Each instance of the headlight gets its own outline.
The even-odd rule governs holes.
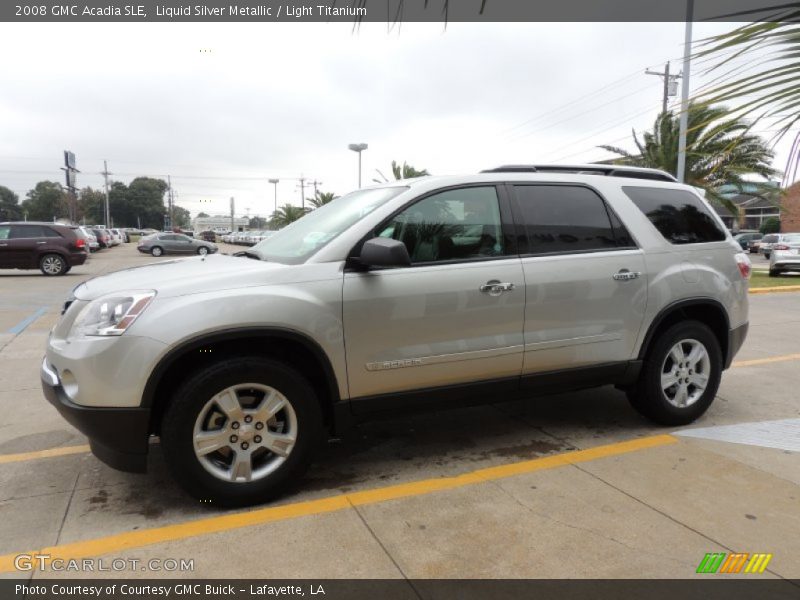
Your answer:
[[[96,299],[83,308],[72,326],[71,335],[88,336],[117,336],[123,334],[150,303],[157,293],[153,290],[124,293],[113,293]]]

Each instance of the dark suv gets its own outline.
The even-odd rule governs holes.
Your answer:
[[[88,246],[78,227],[51,223],[25,222],[0,222],[0,268],[31,269],[39,268],[45,275],[64,275],[74,266],[84,264],[88,256]]]

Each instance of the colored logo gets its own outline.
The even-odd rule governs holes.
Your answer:
[[[707,553],[697,567],[696,573],[709,574],[726,573],[730,574],[747,573],[763,573],[770,561],[773,555],[765,553],[733,553],[729,554],[725,553]]]

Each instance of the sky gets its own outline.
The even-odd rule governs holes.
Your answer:
[[[63,149],[77,154],[78,186],[102,187],[104,159],[113,179],[127,183],[136,176],[171,177],[177,205],[196,213],[228,214],[231,196],[235,198],[237,216],[268,216],[274,208],[274,189],[267,179],[278,178],[277,203],[301,205],[300,178],[318,182],[318,189],[341,195],[358,187],[358,157],[347,144],[365,142],[370,146],[362,155],[362,182],[368,186],[381,170],[389,178],[392,159],[442,175],[474,172],[503,164],[588,162],[612,156],[596,146],[607,143],[633,149],[631,130],[649,129],[661,107],[662,79],[645,73],[645,69],[660,70],[671,59],[673,74],[681,69],[684,29],[683,23],[453,23],[405,23],[393,29],[375,22],[360,25],[313,23],[93,23],[53,24],[1,23],[0,34],[0,182],[23,198],[39,180],[63,181]],[[695,40],[733,28],[733,24],[694,24]],[[775,167],[783,171],[791,141],[787,138],[777,145]],[[690,91],[708,79],[699,69],[692,73]]]

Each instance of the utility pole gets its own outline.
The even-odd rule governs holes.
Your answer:
[[[230,208],[231,228],[231,232],[232,234],[235,230],[234,221],[235,204],[234,197],[230,197]]]
[[[298,179],[300,183],[299,182],[299,186],[301,193],[301,207],[305,210],[305,196],[304,192],[306,187],[310,185],[306,183],[306,178],[301,174],[300,178]]]
[[[104,159],[104,171],[101,173],[104,177],[105,203],[105,224],[107,228],[110,227],[110,216],[109,193],[109,188],[108,177],[113,173],[108,172],[107,163]]]
[[[667,112],[669,97],[677,95],[677,79],[681,77],[681,75],[670,75],[670,62],[668,61],[663,72],[657,71],[646,70],[645,74],[656,75],[663,79],[663,90],[662,113]]]
[[[318,186],[321,186],[323,182],[319,181],[315,180],[311,182],[312,187],[313,185],[314,191],[314,197],[316,198],[318,194]]]
[[[691,61],[692,27],[694,0],[687,0],[687,8],[682,78],[683,77],[681,96],[681,110],[679,126],[678,160],[676,172],[678,181],[685,184],[685,172],[689,101],[689,90]]]
[[[171,184],[171,178],[168,174],[168,208],[169,228],[170,230],[174,229],[174,215],[173,206],[174,202],[173,191]]]

